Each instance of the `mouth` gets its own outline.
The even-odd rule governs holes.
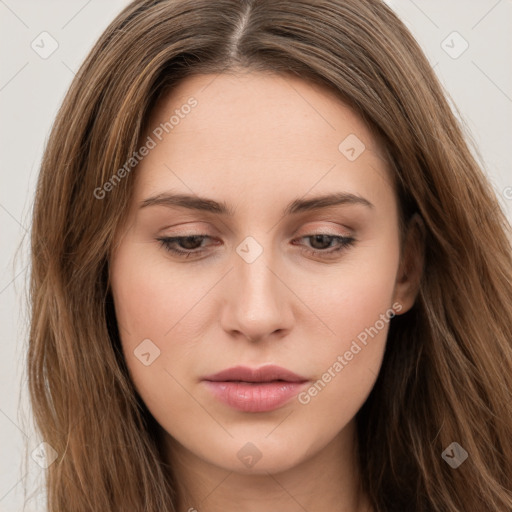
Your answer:
[[[220,401],[233,408],[245,412],[268,412],[283,406],[299,393],[309,380],[288,370],[274,365],[268,365],[256,369],[240,366],[230,368],[204,378],[203,381],[208,390]]]

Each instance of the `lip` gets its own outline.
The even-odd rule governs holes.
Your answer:
[[[309,380],[279,366],[273,365],[267,365],[262,367],[253,369],[249,367],[237,366],[206,377],[203,380],[207,388],[216,398],[235,409],[246,412],[265,412],[277,409],[285,404],[300,391]]]
[[[290,382],[304,382],[309,380],[305,378],[277,365],[267,365],[254,369],[244,366],[238,366],[230,368],[204,378],[204,380],[217,382],[236,381],[251,382],[255,383],[270,382],[280,380]]]

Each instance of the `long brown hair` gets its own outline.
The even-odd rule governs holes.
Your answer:
[[[419,295],[411,311],[392,320],[382,368],[375,386],[357,416],[362,484],[377,512],[512,511],[512,262],[508,223],[484,175],[472,155],[434,73],[415,40],[393,12],[379,0],[136,0],[126,7],[107,28],[78,71],[55,121],[44,155],[35,202],[32,233],[31,326],[28,359],[29,386],[35,419],[42,437],[59,455],[47,472],[48,511],[175,511],[177,483],[162,458],[155,422],[134,389],[124,363],[109,289],[108,264],[116,233],[130,201],[134,180],[128,175],[99,200],[94,194],[135,152],[150,111],[159,96],[191,74],[232,72],[244,69],[291,73],[330,88],[360,114],[384,143],[399,192],[402,221],[416,211],[425,223],[425,266]],[[440,454],[455,441],[470,455],[456,470],[447,464]]]

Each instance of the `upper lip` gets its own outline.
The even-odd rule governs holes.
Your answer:
[[[292,372],[284,368],[274,365],[268,365],[258,368],[253,368],[242,366],[238,366],[226,369],[215,374],[205,377],[204,380],[213,381],[224,381],[261,382],[283,381],[292,382],[305,382],[307,379]]]

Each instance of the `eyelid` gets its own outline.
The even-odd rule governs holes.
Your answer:
[[[346,225],[330,221],[314,221],[306,224],[297,229],[293,234],[294,237],[299,236],[298,234],[305,230],[305,235],[309,235],[322,234],[333,236],[341,236],[350,237],[355,236],[355,230],[352,228]],[[332,226],[327,227],[326,224],[330,225]],[[341,228],[341,232],[338,230]]]
[[[317,256],[327,261],[336,259],[350,248],[356,244],[357,240],[354,236],[345,236],[337,234],[333,234],[317,232],[318,233],[311,233],[298,237],[293,238],[292,242],[303,239],[312,238],[316,236],[326,236],[332,239],[336,245],[323,249],[317,249],[300,244],[292,244],[298,245],[301,253],[305,253],[309,256]],[[165,250],[179,259],[183,259],[198,257],[209,251],[209,246],[192,249],[181,249],[173,245],[181,239],[188,238],[201,238],[201,243],[206,239],[214,238],[205,234],[190,234],[184,235],[161,237],[155,238]],[[213,243],[214,246],[219,244]]]
[[[318,235],[322,235],[355,240],[356,236],[355,230],[345,225],[330,221],[314,221],[301,226],[291,234],[291,240],[310,237]],[[197,237],[203,237],[207,239],[212,240],[223,235],[216,229],[211,227],[210,223],[206,223],[213,232],[212,234],[204,232],[201,227],[198,227],[196,232],[193,228],[184,227],[184,231],[179,230],[179,226],[177,232],[161,234],[158,238],[161,239]],[[340,228],[345,228],[341,232],[330,227],[325,226],[326,223],[331,224]],[[161,231],[167,230],[174,225],[164,227]],[[189,222],[185,224],[196,224],[193,222]]]

